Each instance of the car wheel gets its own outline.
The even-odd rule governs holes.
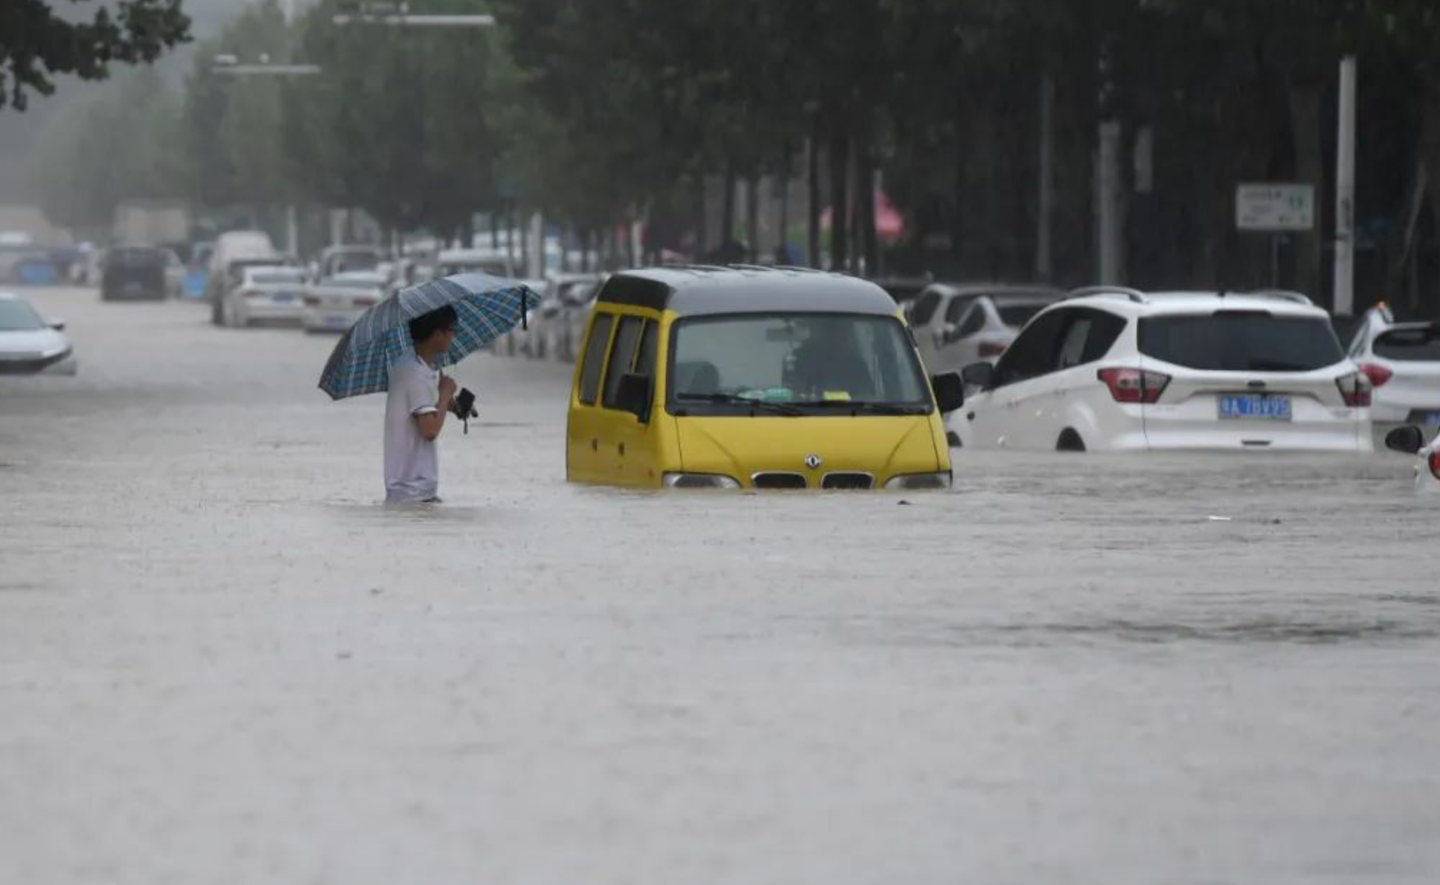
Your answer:
[[[1060,436],[1057,442],[1056,450],[1062,452],[1082,453],[1087,451],[1086,447],[1078,432],[1068,427]]]

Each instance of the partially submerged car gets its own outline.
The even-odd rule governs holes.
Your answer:
[[[1415,425],[1406,425],[1390,431],[1386,439],[1386,447],[1393,451],[1419,456],[1419,461],[1416,466],[1416,482],[1419,489],[1434,492],[1440,492],[1440,437],[1426,446],[1424,431]]]
[[[797,269],[669,267],[620,273],[606,281],[595,303],[573,379],[567,434],[567,476],[574,482],[646,488],[775,489],[944,489],[952,484],[951,464],[941,416],[964,403],[958,375],[927,378],[898,306],[884,290],[860,279]]]
[[[101,297],[102,301],[127,300],[165,300],[171,292],[167,271],[171,255],[165,249],[149,246],[122,246],[108,250],[101,264]]]
[[[64,332],[64,321],[43,319],[26,300],[13,293],[0,291],[0,375],[29,375],[44,374],[75,375],[78,367],[72,344]]]

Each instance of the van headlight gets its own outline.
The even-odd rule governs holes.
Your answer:
[[[663,487],[673,489],[741,489],[740,483],[733,478],[725,475],[684,473],[666,473],[663,477]]]
[[[885,484],[885,490],[938,490],[951,489],[953,482],[953,472],[948,472],[927,473],[902,475],[894,477]]]

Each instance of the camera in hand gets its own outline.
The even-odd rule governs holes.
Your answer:
[[[465,433],[468,434],[468,419],[473,418],[478,418],[478,412],[475,408],[476,395],[467,388],[462,388],[454,397],[450,404],[449,411],[464,422]]]

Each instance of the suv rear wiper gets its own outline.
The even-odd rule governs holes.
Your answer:
[[[794,406],[803,409],[829,409],[839,411],[850,411],[855,414],[863,413],[887,416],[909,416],[929,413],[925,406],[919,404],[911,405],[875,402],[844,400],[824,400],[822,401],[806,401],[790,403]]]
[[[754,411],[764,410],[772,413],[792,417],[799,416],[803,413],[792,404],[772,402],[730,394],[719,393],[713,394],[679,393],[675,395],[678,401],[698,402],[721,405],[737,405],[750,407]]]

